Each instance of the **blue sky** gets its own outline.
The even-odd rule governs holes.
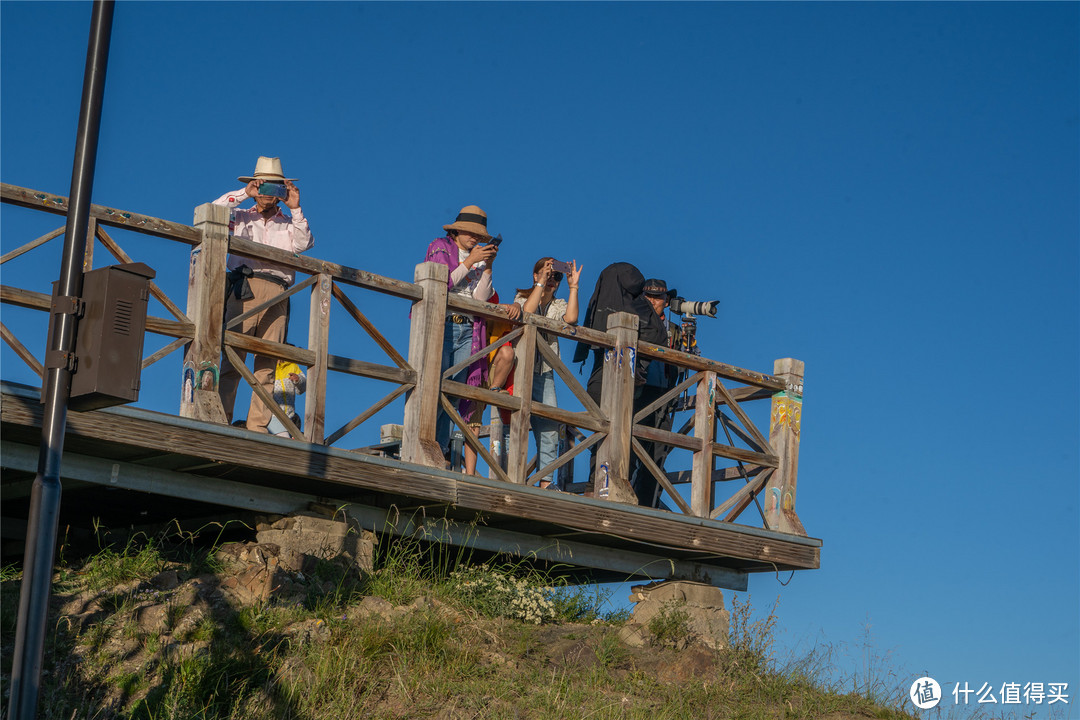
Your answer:
[[[778,597],[784,644],[857,647],[869,623],[876,652],[887,653],[905,683],[925,672],[943,683],[1068,682],[1072,709],[1080,692],[1078,449],[1080,6],[1075,3],[476,3],[122,3],[116,8],[94,202],[188,223],[194,207],[238,186],[258,155],[281,156],[288,175],[297,177],[320,257],[408,281],[427,244],[464,204],[479,203],[505,238],[495,283],[506,294],[524,283],[535,258],[549,253],[584,263],[588,287],[607,263],[628,260],[694,298],[721,298],[720,317],[698,325],[704,354],[743,367],[771,372],[773,358],[793,356],[807,363],[798,510],[809,533],[824,540],[820,571],[750,579],[754,603],[765,607]],[[89,4],[4,2],[0,4],[0,174],[3,182],[67,194],[89,19]],[[59,246],[36,251],[3,268],[4,284],[45,286],[57,274]],[[4,253],[60,224],[5,205],[0,225]],[[179,358],[155,365],[140,406],[176,411]],[[130,254],[157,267],[183,267],[187,253],[163,241],[116,233]],[[394,341],[406,345],[405,305],[362,293],[355,295]],[[344,423],[389,388],[344,382],[331,411]],[[34,350],[44,345],[44,332],[9,307],[3,317]],[[343,323],[331,351],[379,360]],[[29,370],[4,346],[3,378],[33,383]],[[162,270],[160,284],[183,307],[185,276]],[[1008,709],[1047,717],[1045,705]],[[294,339],[305,335],[294,305]]]

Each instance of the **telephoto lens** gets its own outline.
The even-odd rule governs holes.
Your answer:
[[[689,301],[681,297],[676,297],[669,303],[673,313],[685,315],[687,314],[715,318],[719,301]]]

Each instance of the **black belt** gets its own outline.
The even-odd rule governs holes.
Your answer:
[[[447,316],[447,321],[457,324],[472,324],[474,321],[473,317],[456,314],[452,314]]]
[[[255,278],[272,282],[286,290],[290,289],[287,281],[280,277],[271,273],[254,271],[249,267],[244,265],[230,271],[226,278],[226,298],[232,293],[239,300],[251,300],[254,296],[248,284],[248,278]]]

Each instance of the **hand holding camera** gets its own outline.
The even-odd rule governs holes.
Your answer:
[[[253,180],[245,186],[245,193],[250,197],[255,198],[260,196],[274,198],[283,201],[286,206],[291,209],[296,209],[300,206],[298,189],[292,181],[288,180],[282,182]]]
[[[480,262],[486,262],[489,268],[491,266],[498,252],[498,246],[490,243],[484,245],[476,244],[470,251],[464,262],[467,267],[471,268]]]
[[[576,264],[576,260],[569,262],[554,260],[550,264],[552,271],[564,275],[567,279],[569,289],[577,289],[579,284],[580,275],[584,267],[579,268]]]

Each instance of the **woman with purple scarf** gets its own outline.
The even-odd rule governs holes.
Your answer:
[[[448,290],[451,295],[456,294],[486,302],[493,296],[492,267],[498,250],[487,230],[487,216],[479,207],[471,205],[462,208],[454,223],[443,226],[447,236],[434,240],[428,247],[425,261],[442,263],[449,269]],[[465,360],[487,345],[487,328],[483,318],[448,312],[444,333],[441,367],[443,371]],[[485,355],[449,379],[476,387],[483,385],[486,379],[488,362]],[[458,402],[458,411],[469,426],[477,429],[482,425],[483,403],[462,399]],[[448,415],[440,409],[436,427],[436,437],[445,455],[449,452],[451,422]],[[475,474],[477,456],[474,450],[466,444],[464,452],[465,473]],[[503,306],[514,321],[520,317],[520,307],[516,305]]]

